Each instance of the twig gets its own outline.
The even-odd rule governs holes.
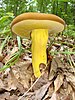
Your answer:
[[[20,100],[24,97],[25,97],[27,93],[31,90],[36,83],[37,83],[41,76],[33,83],[33,84],[22,96],[17,99]]]
[[[22,96],[17,99],[20,100],[27,95],[27,94],[33,87],[38,81],[41,77],[42,76],[44,75],[42,74],[46,73],[44,71],[46,70],[47,66],[46,67],[43,71],[41,75],[40,77],[36,79],[36,80],[32,85]]]

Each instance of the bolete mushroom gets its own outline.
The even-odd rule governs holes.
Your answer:
[[[47,64],[47,61],[46,48],[48,37],[48,33],[58,33],[64,30],[65,25],[65,21],[59,17],[55,15],[51,14],[38,13],[34,13],[28,12],[30,13],[24,13],[18,16],[13,20],[11,24],[11,28],[12,32],[24,38],[25,37],[29,37],[31,32],[32,46],[32,63],[35,77],[40,77],[41,74],[39,66],[42,63]]]

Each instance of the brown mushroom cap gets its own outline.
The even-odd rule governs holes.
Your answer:
[[[29,12],[31,13],[25,13],[18,16],[12,21],[11,25],[11,29],[13,33],[17,34],[22,37],[27,37],[31,35],[29,34],[32,30],[37,29],[50,29],[48,30],[52,33],[57,33],[63,31],[65,26],[65,21],[59,17],[55,15],[51,14],[37,13],[33,13]]]

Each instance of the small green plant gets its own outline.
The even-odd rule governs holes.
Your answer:
[[[0,19],[0,37],[5,37],[9,34],[11,34],[10,27],[11,20],[14,18],[13,13],[8,13],[10,12],[6,13],[6,15],[2,16]]]
[[[6,64],[1,68],[0,67],[0,71],[3,71],[8,68],[15,64],[18,60],[22,52],[21,41],[20,37],[18,35],[17,37],[18,47],[18,51],[14,53]]]
[[[74,38],[75,38],[75,26],[73,25],[68,25],[64,32],[64,35],[70,36]]]

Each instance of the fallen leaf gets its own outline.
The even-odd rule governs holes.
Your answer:
[[[46,85],[42,86],[39,90],[35,91],[35,99],[33,100],[41,100],[44,96],[48,89],[51,83],[49,81]]]
[[[50,72],[49,76],[49,80],[52,80],[54,77],[56,72],[57,66],[57,64],[54,57],[52,60]]]
[[[13,94],[12,97],[11,95],[9,100],[18,100],[18,96],[17,96]]]
[[[73,100],[75,100],[75,91],[73,91],[72,96]]]
[[[48,75],[47,71],[42,75],[44,76],[41,76],[37,83],[34,85],[33,89],[34,91],[39,89],[40,88],[44,85],[48,83],[49,82]]]
[[[24,93],[24,88],[23,88],[22,84],[19,83],[18,79],[16,79],[15,75],[14,75],[14,73],[12,72],[12,69],[10,70],[10,76],[11,76],[12,84],[11,84],[13,89],[16,90],[16,88],[18,88],[19,91],[22,93]],[[14,87],[13,86],[17,87],[14,89]]]
[[[71,85],[69,83],[67,89],[69,95],[72,91],[73,91]]]
[[[3,80],[4,88],[2,88],[8,91],[15,90],[16,90],[16,84],[13,83],[13,80],[10,74],[7,74],[5,78]]]
[[[53,86],[55,85],[51,84],[49,87],[47,94],[44,98],[43,100],[49,100],[49,98],[51,98],[54,91],[54,87]]]
[[[3,59],[3,55],[1,53],[0,55],[0,61],[4,60]]]
[[[32,69],[31,62],[29,61],[18,61],[12,68],[12,70],[14,74],[14,75],[19,82],[21,84],[25,87],[24,88],[28,89],[29,87],[29,82],[31,78],[33,71],[32,73]]]
[[[74,74],[67,72],[69,73],[65,73],[66,75],[66,79],[72,86],[73,84],[74,89],[75,87],[75,75],[72,75]]]
[[[4,85],[2,80],[0,78],[0,92],[4,87]]]
[[[3,66],[3,63],[1,61],[0,63],[0,68],[4,67]]]
[[[55,77],[56,73],[58,70],[59,69],[63,69],[64,67],[64,66],[60,59],[58,58],[60,57],[56,57],[52,59],[51,67],[49,76],[49,80],[51,80]]]
[[[52,95],[51,99],[48,100],[57,100],[57,96],[55,91]]]
[[[63,79],[64,79],[63,75],[59,74],[54,82],[55,90],[55,92],[58,91],[63,83]]]
[[[27,93],[24,99],[24,100],[41,100],[45,98],[42,98],[46,95],[45,94],[47,91],[49,87],[52,82],[48,82],[48,83],[44,85],[39,89],[33,92],[31,92]],[[26,99],[26,98],[27,98],[28,99]]]
[[[4,92],[6,93],[0,94],[0,100],[9,100],[10,98],[10,93],[8,92]]]

